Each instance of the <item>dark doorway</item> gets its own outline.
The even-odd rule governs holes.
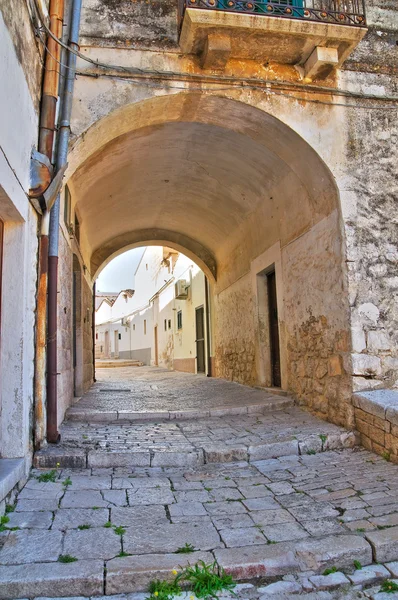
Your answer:
[[[203,306],[196,309],[196,313],[195,317],[196,323],[196,348],[197,370],[198,373],[205,373],[205,347],[204,310]]]
[[[269,311],[270,340],[271,360],[271,370],[272,386],[281,387],[280,353],[279,337],[278,318],[277,301],[276,282],[275,271],[274,271],[267,274],[268,303]]]

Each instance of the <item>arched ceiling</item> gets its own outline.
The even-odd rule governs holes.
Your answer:
[[[84,251],[89,257],[92,275],[123,247],[159,240],[170,243],[199,258],[214,276],[221,249],[233,238],[248,237],[247,223],[255,222],[253,236],[274,235],[263,220],[274,218],[275,235],[290,237],[297,234],[336,208],[337,194],[331,174],[318,156],[302,138],[276,119],[259,110],[225,98],[204,96],[184,94],[142,102],[137,106],[127,107],[96,124],[72,150],[70,180],[81,224]],[[284,233],[289,214],[293,222]]]

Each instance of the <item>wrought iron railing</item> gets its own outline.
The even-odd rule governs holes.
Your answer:
[[[179,15],[181,22],[186,8],[194,8],[239,13],[251,14],[330,23],[360,27],[366,27],[365,8],[365,0],[246,0],[181,0]]]

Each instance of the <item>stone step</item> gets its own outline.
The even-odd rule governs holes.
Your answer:
[[[88,439],[85,448],[76,448],[73,442],[49,446],[35,453],[34,458],[34,467],[39,468],[95,468],[122,467],[194,467],[212,463],[227,463],[239,461],[246,461],[250,463],[277,458],[283,456],[311,454],[327,451],[353,447],[358,444],[358,435],[353,432],[341,432],[331,434],[290,437],[284,439],[280,438],[256,445],[246,446],[242,444],[237,445],[213,444],[194,445],[188,443],[165,447],[157,446],[143,448],[125,449],[114,442],[111,448],[93,448]]]
[[[139,367],[144,366],[143,362],[136,360],[127,360],[116,359],[112,360],[96,360],[95,365],[95,369],[108,368],[112,368],[133,367]]]
[[[69,421],[89,423],[142,422],[151,422],[200,419],[233,415],[246,415],[265,414],[288,408],[294,406],[294,399],[288,396],[272,396],[261,402],[239,406],[220,405],[210,409],[179,411],[141,411],[119,410],[100,410],[93,408],[81,408],[78,406],[74,406],[68,409],[66,413],[66,419]]]
[[[35,563],[19,565],[0,565],[0,598],[4,600],[41,597],[53,598],[65,596],[82,597],[125,594],[140,592],[147,592],[150,582],[156,580],[172,580],[177,572],[189,564],[193,565],[201,561],[210,564],[216,560],[236,581],[249,580],[255,583],[259,579],[274,580],[286,575],[305,573],[314,581],[314,586],[327,567],[346,571],[351,581],[355,582],[355,578],[351,574],[355,570],[353,561],[358,561],[364,567],[372,564],[372,549],[367,540],[360,536],[352,535],[335,535],[321,538],[300,540],[271,544],[267,546],[250,546],[235,548],[221,548],[211,551],[198,551],[188,554],[147,554],[118,557],[107,560],[80,560],[66,564],[57,562]],[[327,582],[323,581],[323,589],[327,589]],[[378,578],[371,573],[373,581]],[[348,582],[341,573],[340,578]],[[372,582],[372,578],[368,576],[368,581]]]

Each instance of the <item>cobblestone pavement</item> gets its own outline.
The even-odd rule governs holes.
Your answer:
[[[96,382],[74,407],[73,409],[102,411],[157,412],[198,410],[202,411],[224,406],[241,408],[245,406],[265,402],[273,397],[270,393],[220,379],[167,370],[162,368],[145,366],[141,367],[125,367],[106,369],[96,369]]]
[[[288,456],[249,463],[245,461],[222,464],[208,464],[194,468],[125,468],[57,470],[55,482],[40,482],[41,471],[36,470],[19,495],[13,512],[8,512],[7,529],[0,534],[0,598],[19,598],[50,595],[82,594],[86,596],[144,591],[152,579],[169,576],[172,569],[201,560],[210,563],[215,559],[239,580],[250,580],[254,577],[267,578],[262,587],[276,578],[294,574],[295,590],[313,591],[311,598],[322,598],[321,591],[351,585],[372,584],[375,579],[398,576],[398,494],[398,467],[360,448]],[[375,572],[362,569],[355,573],[354,560],[364,566],[375,562],[387,564],[385,572],[380,565],[374,565]],[[327,579],[318,577],[327,568],[342,570],[346,575],[333,573]],[[77,560],[68,564],[59,563],[59,555],[69,555]],[[188,543],[196,550],[191,554],[178,553]]]

